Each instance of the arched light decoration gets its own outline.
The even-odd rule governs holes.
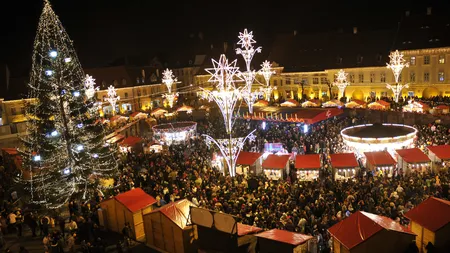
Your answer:
[[[336,75],[335,73],[336,79],[334,83],[333,81],[333,86],[336,86],[339,90],[339,94],[338,98],[340,98],[344,96],[345,88],[351,84],[347,81],[348,73],[346,73],[342,68]]]
[[[112,111],[113,115],[115,115],[116,109],[116,102],[120,100],[120,96],[118,96],[116,90],[114,86],[110,85],[108,88],[107,97],[106,96],[106,101],[108,101],[112,107]]]
[[[403,58],[403,54],[396,50],[395,52],[391,52],[389,56],[390,58],[390,63],[387,63],[387,68],[392,70],[395,80],[395,85],[393,85],[387,84],[387,88],[392,90],[394,94],[394,98],[395,102],[398,102],[401,95],[401,93],[404,88],[408,88],[409,87],[408,83],[403,85],[399,83],[399,78],[402,71],[405,67],[409,67],[409,63]]]

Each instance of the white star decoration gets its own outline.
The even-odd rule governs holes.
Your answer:
[[[163,74],[162,81],[166,86],[168,90],[168,93],[171,93],[172,86],[177,80],[177,79],[173,74],[172,70],[167,69],[165,70],[164,70],[162,74]]]
[[[209,68],[205,69],[211,76],[208,82],[217,83],[217,87],[219,90],[226,89],[230,86],[233,86],[236,79],[240,79],[237,74],[239,70],[236,66],[237,61],[235,60],[228,64],[228,60],[224,54],[222,54],[219,59],[219,61],[212,59],[213,68]]]
[[[391,69],[393,73],[395,78],[395,82],[398,83],[398,80],[403,68],[408,67],[409,67],[409,62],[408,64],[404,58],[403,59],[403,54],[396,50],[396,51],[392,53],[389,55],[390,59],[390,63],[387,63],[387,68]]]
[[[98,91],[99,88],[97,87],[95,87],[95,80],[92,76],[86,75],[85,82],[85,93],[88,99],[92,98],[94,96],[96,91]]]
[[[244,32],[239,32],[239,36],[238,37],[240,40],[237,44],[242,46],[243,48],[248,49],[251,47],[253,46],[251,45],[257,42],[253,39],[253,33],[252,31],[248,32],[247,29],[244,29]]]

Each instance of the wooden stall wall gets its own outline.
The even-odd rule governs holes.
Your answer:
[[[121,232],[118,227],[117,221],[116,204],[116,200],[113,198],[110,199],[102,202],[101,201],[100,205],[106,216],[106,219],[107,223],[105,227],[110,230],[116,232]]]
[[[372,253],[385,252],[405,252],[411,242],[415,239],[415,235],[384,230],[379,232],[365,241],[350,250],[351,253],[369,253],[374,252]]]
[[[448,223],[448,224],[438,230],[435,234],[435,245],[438,249],[438,252],[447,252],[449,251],[445,251],[450,249],[450,223]]]

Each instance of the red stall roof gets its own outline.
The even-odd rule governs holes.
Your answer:
[[[332,154],[330,155],[331,159],[331,163],[333,168],[350,168],[359,167],[359,165],[354,154],[355,153],[342,153],[340,154]]]
[[[435,232],[444,226],[450,223],[450,201],[445,200],[433,197],[430,197],[411,210],[404,214],[408,219],[415,222],[429,230]]]
[[[264,168],[277,169],[284,169],[290,157],[290,155],[278,155],[270,154],[262,164],[263,169]]]
[[[167,204],[160,208],[154,210],[152,213],[156,212],[160,212],[182,229],[184,229],[190,221],[189,220],[190,206],[195,206],[193,203],[186,199],[185,199]]]
[[[258,233],[258,232],[262,231],[262,229],[258,227],[254,226],[252,226],[240,223],[237,223],[237,232],[238,236],[242,236],[250,234]]]
[[[133,136],[129,136],[120,143],[123,146],[133,146],[143,140],[141,139],[143,138]]]
[[[131,190],[124,193],[118,194],[120,195],[115,196],[115,199],[121,203],[128,209],[133,213],[147,207],[156,203],[156,199],[146,193],[140,188],[136,188]]]
[[[377,152],[364,152],[365,156],[366,156],[367,160],[371,165],[376,166],[387,166],[394,165],[397,163],[387,151],[379,151]]]
[[[449,160],[450,158],[450,145],[440,145],[438,146],[428,146],[427,148],[439,158],[439,159],[444,160]]]
[[[284,230],[274,229],[273,229],[255,235],[255,236],[263,238],[288,244],[296,246],[303,244],[314,237],[311,236],[292,232]]]
[[[425,154],[418,148],[413,148],[409,149],[402,149],[396,150],[396,151],[400,157],[402,157],[403,160],[408,163],[417,163],[430,162],[430,161],[429,157]]]
[[[321,168],[321,164],[320,155],[318,154],[311,154],[307,155],[297,155],[295,161],[295,168],[300,169],[319,169]]]
[[[412,232],[398,223],[387,217],[377,215],[370,213],[358,211],[347,218],[336,224],[330,228],[328,230],[333,237],[349,250],[353,248],[366,240],[377,233],[383,230],[387,230],[392,231],[414,235],[416,235]]]
[[[263,154],[261,153],[249,152],[241,151],[237,159],[236,164],[241,165],[253,165],[259,157],[260,158]]]
[[[1,149],[7,153],[7,154],[13,156],[18,155],[18,153],[17,148],[3,148]]]

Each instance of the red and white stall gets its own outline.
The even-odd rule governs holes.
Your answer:
[[[143,145],[142,147],[143,140],[142,138],[134,136],[130,136],[126,138],[121,142],[119,144],[120,150],[123,152],[128,152],[132,150],[138,153],[141,152],[143,152]]]
[[[435,163],[442,163],[443,168],[447,168],[449,167],[450,157],[450,145],[439,145],[437,146],[428,146],[428,155],[432,162]]]
[[[431,170],[431,161],[429,157],[425,154],[418,148],[413,148],[409,149],[402,149],[396,150],[398,167],[399,169],[401,168],[405,173],[409,173],[413,171],[421,172],[425,172]]]
[[[285,179],[284,178],[284,174],[288,175],[289,173],[289,160],[291,155],[290,154],[284,155],[277,155],[271,154],[267,156],[267,158],[263,161],[262,166],[264,174],[270,179],[275,180]]]
[[[311,181],[316,179],[319,177],[319,173],[322,166],[320,156],[319,154],[309,154],[305,155],[297,155],[295,159],[295,166],[297,177],[299,180],[304,181]]]
[[[248,174],[256,175],[261,173],[262,171],[262,167],[263,153],[241,151],[236,161],[236,173],[239,174],[250,175]]]
[[[364,153],[366,160],[366,168],[373,171],[377,175],[382,174],[383,176],[387,175],[388,177],[392,177],[396,163],[396,162],[389,152],[385,151],[379,151],[375,152],[364,152]]]
[[[312,236],[302,234],[288,231],[286,230],[273,229],[255,235],[258,237],[259,251],[261,253],[271,253],[275,252],[280,253],[292,253],[315,252],[311,249],[316,247],[312,244]]]
[[[330,155],[331,159],[331,164],[334,171],[335,179],[336,180],[344,180],[353,178],[356,174],[357,170],[359,169],[359,165],[357,161],[354,153],[342,153],[338,154],[332,154]]]

